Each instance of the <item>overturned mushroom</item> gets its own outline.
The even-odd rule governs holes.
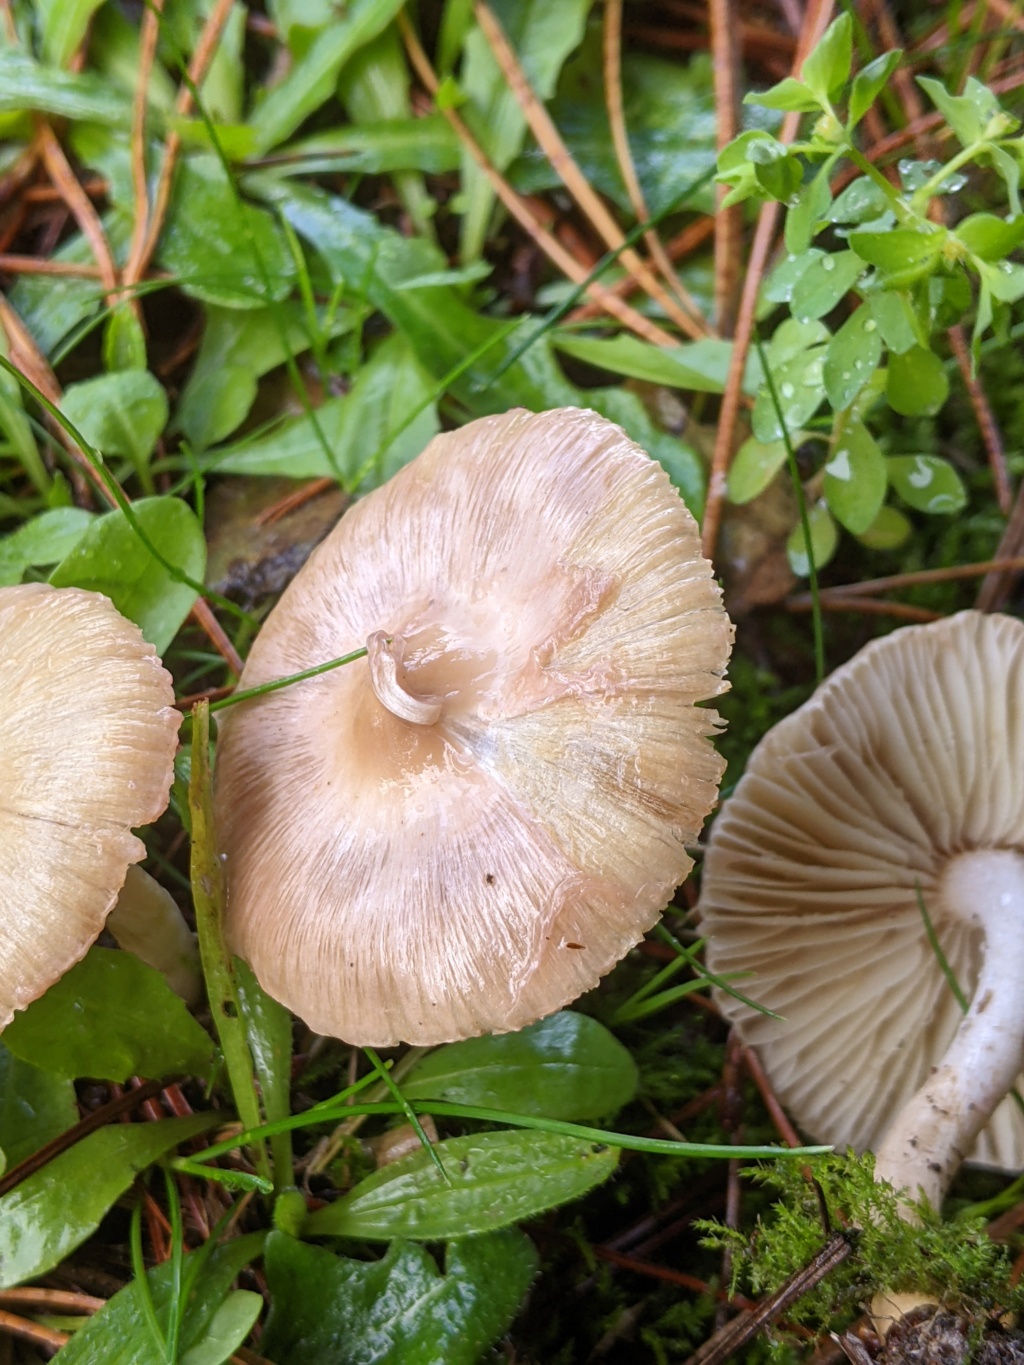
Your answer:
[[[566,410],[489,417],[435,439],[415,461],[350,511],[293,582],[257,638],[241,683],[247,688],[366,646],[368,659],[245,704],[223,726],[215,793],[229,881],[228,933],[265,988],[319,1031],[364,1044],[431,1043],[522,1027],[588,990],[651,926],[692,864],[685,851],[714,801],[722,766],[709,741],[718,717],[694,704],[720,692],[732,634],[692,519],[662,469],[615,426],[591,412]]]
[[[763,739],[712,831],[700,902],[710,968],[717,974],[744,973],[743,992],[784,1017],[774,1019],[722,994],[722,1009],[761,1055],[778,1095],[806,1130],[820,1140],[876,1150],[876,1175],[937,1207],[964,1157],[1011,1171],[1024,1168],[1024,1119],[1008,1095],[1024,1065],[1024,626],[1013,618],[966,612],[939,623],[905,628],[869,645]],[[927,936],[918,900],[919,892],[953,973],[971,1003],[963,1015]]]
[[[180,715],[174,710],[171,679],[137,627],[122,617],[107,598],[93,592],[31,584],[0,589],[0,682],[5,700],[0,736],[3,787],[0,804],[0,1028],[80,959],[100,932],[124,882],[128,866],[144,856],[144,846],[131,830],[155,819],[167,805]]]

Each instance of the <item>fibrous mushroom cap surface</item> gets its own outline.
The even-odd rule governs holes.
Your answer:
[[[230,939],[267,989],[319,1031],[364,1044],[427,1043],[522,1027],[590,988],[650,927],[691,865],[683,845],[694,838],[714,800],[722,766],[709,741],[718,717],[693,705],[720,692],[732,633],[693,521],[661,468],[612,424],[590,412],[564,411],[489,417],[434,440],[414,462],[349,512],[292,584],[259,635],[241,680],[246,687],[305,669],[371,642],[372,657],[239,707],[225,722],[217,778],[218,821],[228,862]]]
[[[925,934],[917,893],[919,888],[946,958],[969,999],[982,961],[979,934],[942,904],[941,875],[958,853],[987,848],[1024,850],[1024,622],[969,611],[932,625],[906,627],[870,644],[829,677],[805,705],[774,727],[754,750],[739,784],[715,822],[704,867],[700,905],[710,967],[716,974],[743,973],[738,990],[785,1017],[773,1020],[720,991],[721,1008],[760,1053],[776,1092],[806,1130],[820,1140],[862,1149],[877,1146],[885,1130],[943,1055],[963,1016]],[[1024,1120],[1010,1097],[1000,1105],[978,1142],[972,1159],[1011,1170],[1024,1167]]]
[[[180,716],[174,709],[171,679],[140,631],[101,594],[37,584],[0,588],[0,678],[4,699],[0,741],[0,1028],[76,962],[98,935],[124,881],[128,866],[145,855],[144,845],[130,830],[155,820],[167,804]]]

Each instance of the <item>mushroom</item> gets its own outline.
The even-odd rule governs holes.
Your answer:
[[[735,997],[719,994],[723,1011],[759,1053],[781,1100],[816,1139],[876,1151],[876,1176],[937,1208],[963,1158],[1014,1171],[1024,1166],[1024,1119],[1008,1095],[1024,1065],[1024,623],[969,611],[934,624],[906,627],[868,645],[762,740],[713,828],[704,868],[700,910],[710,970],[721,976],[742,972],[744,993],[783,1017],[760,1014]],[[926,934],[919,894],[949,966],[971,1005],[964,1015]]]
[[[128,866],[145,855],[144,844],[130,831],[155,819],[167,805],[180,715],[174,710],[171,680],[140,631],[101,594],[29,583],[0,589],[0,683],[5,701],[0,733],[3,779],[0,824],[0,1028],[79,960],[97,937],[125,879]]]
[[[714,801],[722,765],[709,740],[719,718],[694,704],[720,693],[732,633],[695,524],[663,470],[616,426],[590,411],[566,410],[487,417],[433,440],[418,458],[348,512],[292,583],[257,638],[240,683],[246,689],[366,646],[368,658],[239,706],[222,725],[215,794],[228,878],[227,933],[266,990],[320,1032],[361,1044],[434,1043],[523,1027],[587,991],[650,928],[692,865],[686,850]]]

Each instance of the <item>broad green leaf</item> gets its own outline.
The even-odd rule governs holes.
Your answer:
[[[1024,265],[1003,261],[997,264],[986,265],[981,272],[983,279],[987,284],[992,296],[999,302],[1014,303],[1024,296]]]
[[[778,326],[767,348],[768,359],[773,372],[811,347],[827,341],[830,335],[826,326],[818,320],[804,322],[788,317]]]
[[[79,540],[93,519],[94,513],[75,507],[58,507],[40,513],[0,540],[0,573],[7,575],[6,582],[19,583],[26,567],[42,568],[56,564],[68,554]]]
[[[948,236],[945,230],[919,231],[909,228],[898,228],[887,231],[858,231],[849,233],[848,245],[866,262],[877,267],[888,275],[908,280],[930,270],[938,260]]]
[[[107,594],[121,613],[136,622],[160,655],[166,650],[191,609],[197,593],[189,586],[172,578],[162,564],[155,559],[119,509],[95,519],[73,549],[51,574],[50,582],[56,586],[74,586]],[[205,566],[206,548],[202,530],[190,506],[172,496],[142,499],[132,505],[134,514],[150,541],[168,561],[196,581],[202,581]]]
[[[811,548],[815,566],[819,569],[826,565],[834,553],[838,539],[836,525],[823,500],[808,509],[808,518],[811,537]],[[802,523],[798,523],[789,536],[786,543],[787,556],[793,572],[800,577],[808,577],[810,565]]]
[[[852,60],[852,21],[849,14],[844,13],[831,24],[816,46],[804,61],[800,74],[803,81],[817,97],[823,107],[827,107],[829,100],[849,82]]]
[[[833,453],[824,467],[824,496],[831,513],[850,533],[861,534],[873,525],[883,502],[887,486],[887,473],[885,457],[861,421],[849,421],[844,426]]]
[[[288,1010],[264,992],[248,964],[236,958],[234,962],[237,991],[246,1029],[246,1035],[259,1087],[263,1112],[268,1123],[288,1119],[290,1115],[292,1040],[292,1019]],[[270,1137],[274,1166],[275,1187],[279,1188],[293,1184],[290,1134],[282,1133]]]
[[[147,366],[147,352],[145,335],[141,321],[135,314],[129,304],[123,302],[112,309],[104,326],[102,347],[103,363],[106,370],[145,373]]]
[[[890,290],[882,290],[871,294],[866,300],[866,304],[877,323],[882,340],[889,351],[898,354],[904,353],[919,343],[917,316],[908,298],[904,293]]]
[[[391,21],[402,6],[402,0],[352,0],[342,11],[335,9],[331,21],[321,29],[306,52],[294,64],[283,80],[264,95],[251,120],[255,140],[252,154],[262,155],[289,137],[307,117],[334,95],[342,67],[348,58],[363,45],[378,35]]]
[[[763,190],[773,198],[787,203],[800,189],[803,173],[798,157],[775,139],[753,141],[747,149],[747,158],[753,167],[756,178]]]
[[[91,1133],[0,1198],[0,1288],[9,1288],[50,1271],[91,1234],[111,1206],[127,1190],[138,1173],[183,1142],[212,1127],[221,1117],[213,1112],[152,1122],[115,1124]],[[114,1358],[104,1356],[104,1365]]]
[[[919,511],[932,514],[947,514],[959,511],[966,505],[967,495],[959,475],[948,461],[932,455],[891,456],[887,462],[890,483],[908,505]]]
[[[915,346],[905,352],[891,355],[888,363],[886,396],[889,404],[896,412],[909,416],[933,415],[941,409],[948,395],[949,383],[943,362],[931,351],[919,346]]]
[[[785,111],[808,112],[818,112],[821,107],[820,100],[805,83],[792,77],[787,77],[763,92],[751,91],[744,96],[744,103]]]
[[[492,0],[490,8],[512,48],[534,93],[542,102],[551,99],[564,61],[581,42],[591,0],[561,0],[557,5],[545,0]],[[475,25],[466,35],[460,85],[468,101],[464,111],[492,165],[504,173],[523,145],[527,127],[525,115],[483,32]],[[467,151],[463,152],[461,185],[465,207],[460,243],[462,260],[475,260],[481,253],[496,194],[486,176]]]
[[[830,403],[837,412],[845,409],[861,391],[879,365],[882,348],[880,329],[869,308],[862,304],[853,311],[827,345],[823,374],[826,391]]]
[[[297,56],[306,49],[316,32],[324,28],[336,15],[335,0],[268,0],[267,9],[282,39]]]
[[[213,1314],[203,1339],[180,1356],[180,1365],[222,1365],[247,1338],[264,1306],[262,1294],[249,1290],[230,1291]]]
[[[958,223],[954,235],[975,255],[985,262],[997,262],[1008,256],[1024,242],[1024,216],[1014,220],[1004,219],[992,214],[982,212],[969,215]]]
[[[266,212],[238,198],[219,160],[210,154],[188,157],[177,170],[172,198],[158,252],[161,265],[173,274],[184,292],[204,302],[231,308],[254,309],[289,296],[295,275],[295,265],[279,227]]]
[[[11,1169],[78,1121],[78,1110],[74,1087],[70,1081],[19,1059],[0,1041],[0,1150],[6,1158],[7,1169]]]
[[[790,203],[786,217],[784,233],[787,248],[790,253],[799,254],[807,252],[813,239],[827,218],[831,199],[830,178],[835,161],[835,157],[830,157],[800,191],[795,202]],[[830,255],[822,260],[834,259]]]
[[[312,414],[291,419],[266,436],[257,436],[209,453],[212,468],[235,473],[284,475],[295,478],[338,477],[346,487],[377,486],[421,451],[438,429],[437,415],[431,399],[433,386],[401,334],[389,337],[359,371],[349,394],[328,400]]]
[[[917,82],[924,90],[950,126],[961,144],[965,147],[981,139],[991,118],[1001,110],[995,95],[973,77],[967,77],[963,95],[953,95],[936,79],[925,76],[917,76]]]
[[[777,368],[773,367],[774,395],[766,382],[756,398],[752,416],[752,429],[757,439],[767,444],[784,438],[785,433],[792,434],[802,428],[825,400],[823,365],[826,347],[816,346],[798,354]]]
[[[165,391],[155,376],[145,369],[125,369],[71,385],[66,389],[60,406],[65,415],[104,456],[128,458],[139,471],[146,469],[158,439],[167,423],[168,405]]]
[[[444,1275],[423,1248],[395,1241],[378,1261],[358,1261],[338,1256],[275,1231],[267,1239],[265,1265],[272,1306],[260,1349],[288,1365],[408,1365],[414,1362],[474,1365],[508,1327],[537,1269],[537,1257],[530,1241],[515,1228],[448,1243]]]
[[[754,499],[769,485],[786,462],[787,454],[786,443],[780,439],[766,444],[755,437],[750,437],[742,443],[734,458],[729,470],[727,488],[728,500],[735,505],[742,505]],[[791,433],[791,440],[795,447],[798,440],[797,433]]]
[[[533,1130],[503,1130],[449,1139],[434,1145],[434,1151],[444,1165],[450,1184],[446,1184],[426,1151],[418,1151],[374,1173],[335,1203],[308,1215],[302,1229],[307,1236],[342,1236],[365,1240],[389,1240],[395,1236],[431,1241],[492,1231],[529,1218],[557,1205],[580,1197],[613,1174],[619,1157],[616,1150],[591,1141]]]
[[[79,325],[96,314],[103,303],[102,289],[98,281],[89,279],[62,278],[59,291],[54,291],[52,278],[45,275],[23,275],[11,289],[8,297],[44,355],[51,357],[59,343]],[[74,234],[52,254],[51,260],[81,265],[94,263],[90,246],[80,234]],[[0,89],[2,89],[2,71],[0,71]]]
[[[227,1325],[218,1317],[221,1306],[228,1301],[231,1284],[242,1269],[261,1254],[266,1235],[255,1233],[238,1237],[216,1246],[211,1241],[183,1257],[182,1278],[185,1290],[179,1346],[185,1353],[208,1347],[209,1353],[196,1356],[192,1365],[220,1365],[239,1344],[226,1349],[221,1329]],[[93,1316],[87,1319],[54,1359],[63,1365],[153,1365],[160,1358],[143,1306],[142,1287],[134,1280],[118,1292]],[[173,1263],[168,1261],[147,1271],[146,1284],[159,1323],[166,1323],[172,1307]],[[185,1354],[180,1365],[190,1358]]]
[[[34,5],[41,31],[42,55],[46,61],[58,67],[64,67],[79,47],[86,35],[91,17],[103,0],[36,0]]]
[[[848,106],[848,127],[852,130],[868,110],[885,87],[898,66],[902,57],[902,50],[897,49],[885,53],[868,63],[854,78]]]
[[[830,222],[841,224],[859,224],[876,220],[886,213],[890,207],[888,198],[880,186],[866,176],[860,176],[849,184],[831,203],[827,216]]]
[[[285,361],[287,355],[297,356],[311,346],[313,325],[301,305],[287,301],[264,309],[245,311],[208,306],[202,343],[177,408],[175,420],[194,449],[202,450],[231,434],[245,419],[257,395],[257,379]],[[347,309],[336,309],[332,317],[322,323],[326,340],[342,334],[355,326],[355,316]]]
[[[0,113],[33,111],[76,120],[90,120],[129,127],[131,118],[131,98],[94,74],[79,74],[39,64],[26,54],[12,47],[0,47]],[[59,9],[65,0],[54,0],[54,6]],[[53,280],[48,278],[46,284],[52,289]]]
[[[610,1115],[634,1098],[637,1082],[636,1067],[629,1052],[597,1020],[566,1010],[515,1033],[484,1037],[446,1045],[428,1054],[401,1083],[402,1094],[411,1099],[434,1099],[551,1118],[574,1120]]]
[[[868,548],[878,550],[896,549],[907,541],[913,530],[912,524],[902,511],[891,506],[882,506],[879,511],[872,525],[858,536],[858,540]]]
[[[777,303],[789,303],[797,281],[808,267],[811,261],[819,259],[825,254],[821,249],[812,247],[801,253],[790,253],[769,273],[764,282],[760,294],[758,314],[759,320],[769,316],[773,310],[766,305]]]
[[[282,159],[281,172],[303,175],[341,172],[383,174],[412,170],[442,175],[459,168],[460,144],[449,123],[440,113],[420,118],[395,118],[336,128],[305,138],[281,148],[278,154]]]
[[[95,946],[39,998],[15,1016],[2,1035],[9,1050],[24,1061],[68,1079],[95,1077],[122,1083],[134,1075],[157,1078],[179,1074],[207,1074],[213,1058],[213,1042],[161,974],[130,953]]]
[[[791,306],[793,316],[802,321],[820,318],[831,312],[855,284],[865,268],[862,260],[852,250],[828,254],[812,259],[793,288]]]
[[[721,393],[727,376],[732,350],[731,343],[725,340],[709,339],[690,342],[671,348],[658,347],[628,335],[622,335],[609,339],[598,339],[567,332],[554,334],[553,341],[558,350],[605,370],[654,383],[700,392]],[[749,390],[759,380],[759,366],[755,356],[748,359],[744,381]]]

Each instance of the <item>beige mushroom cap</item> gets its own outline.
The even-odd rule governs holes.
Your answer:
[[[142,634],[102,594],[31,583],[0,589],[0,685],[4,698],[0,740],[0,1028],[79,960],[97,937],[125,879],[128,866],[145,856],[144,845],[130,830],[153,821],[167,805],[180,715],[174,710],[171,680]]]
[[[744,973],[736,988],[784,1017],[772,1019],[719,992],[721,1008],[759,1053],[780,1099],[814,1138],[858,1149],[877,1148],[887,1129],[943,1057],[964,1018],[926,936],[916,893],[918,884],[943,952],[967,999],[972,999],[983,961],[982,934],[946,892],[965,878],[950,876],[958,855],[989,849],[1024,852],[1024,622],[969,611],[932,625],[906,627],[870,644],[830,677],[804,706],[774,727],[751,754],[745,773],[714,824],[703,873],[700,907],[710,969],[717,974]],[[978,1139],[971,1159],[1008,1170],[1024,1168],[1024,1120],[1011,1097],[1002,1101]]]
[[[492,416],[435,439],[415,461],[348,513],[291,585],[257,638],[242,678],[245,687],[300,671],[368,644],[369,658],[238,707],[223,725],[215,791],[229,883],[228,934],[264,987],[318,1031],[362,1044],[429,1043],[518,1028],[557,1009],[590,987],[651,927],[692,864],[685,851],[714,802],[722,765],[709,740],[719,718],[693,704],[720,693],[732,633],[692,518],[661,468],[614,425],[590,411]]]

